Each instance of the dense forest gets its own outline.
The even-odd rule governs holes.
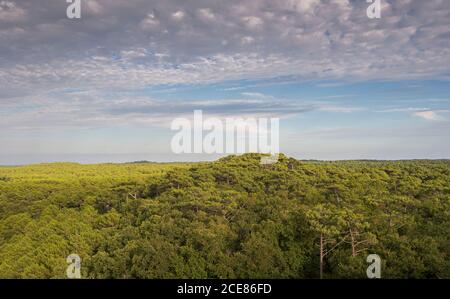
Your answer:
[[[345,161],[335,162],[299,161],[282,155],[278,164],[260,165],[260,155],[248,154],[240,156],[230,156],[214,162],[185,164],[167,164],[145,163],[88,165],[61,163],[14,167],[0,167],[0,278],[66,278],[66,256],[76,252],[82,259],[81,270],[82,278],[319,278],[322,272],[323,278],[366,278],[367,254],[378,254],[382,259],[382,278],[450,278],[450,221],[450,161]]]

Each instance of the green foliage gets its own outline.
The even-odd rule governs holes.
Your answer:
[[[82,278],[319,278],[319,241],[322,236],[325,255],[323,269],[325,278],[364,278],[368,253],[377,253],[383,261],[382,274],[383,278],[450,278],[450,265],[448,256],[450,249],[450,161],[404,161],[398,162],[350,161],[334,162],[298,161],[281,155],[278,164],[260,165],[260,155],[248,154],[240,156],[229,156],[212,163],[178,164],[161,164],[147,163],[88,165],[62,163],[0,168],[0,278],[64,278],[69,253],[77,253],[82,259]]]

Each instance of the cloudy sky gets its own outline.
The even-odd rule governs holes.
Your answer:
[[[280,118],[280,146],[283,153],[302,159],[375,159],[450,158],[450,0],[382,0],[381,19],[369,19],[365,13],[369,4],[364,0],[168,0],[160,1],[138,0],[81,0],[81,19],[67,19],[66,12],[68,4],[65,0],[0,0],[0,164],[18,164],[57,161],[95,162],[143,160],[166,161],[209,160],[217,157],[205,155],[173,155],[169,143],[174,134],[169,125],[174,118],[192,114],[195,109],[203,110],[204,114],[218,117],[263,116]]]

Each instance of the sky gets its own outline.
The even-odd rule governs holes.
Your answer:
[[[196,154],[174,154],[171,150],[171,140],[175,132],[170,130],[171,121],[179,117],[189,117],[196,109],[211,117],[280,117],[280,151],[299,159],[339,160],[344,159],[450,159],[450,0],[381,0],[381,19],[369,19],[366,13],[369,4],[364,0],[221,0],[110,1],[106,0],[81,0],[81,19],[69,19],[65,13],[69,4],[64,0],[0,0],[0,164],[7,165],[63,161],[89,163],[137,161],[191,161],[216,159],[218,155]]]

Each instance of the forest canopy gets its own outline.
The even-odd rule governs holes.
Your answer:
[[[450,278],[450,263],[448,257],[450,250],[450,161],[343,161],[335,162],[301,161],[281,155],[279,162],[272,165],[260,165],[260,155],[227,156],[215,162],[183,164],[136,163],[87,165],[60,163],[13,167],[0,167],[0,278],[66,278],[66,257],[74,252],[80,256],[82,278],[320,278],[366,278],[367,254],[378,254],[382,260],[382,278]]]

